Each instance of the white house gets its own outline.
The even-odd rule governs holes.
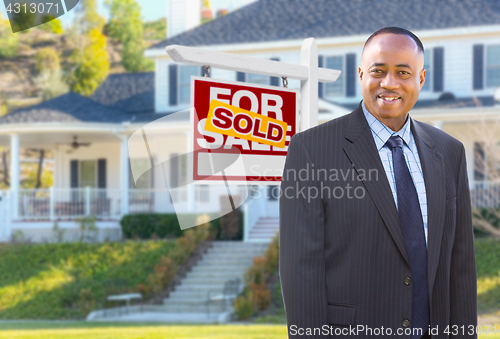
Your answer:
[[[300,64],[300,46],[305,38],[314,37],[319,47],[319,66],[343,70],[338,82],[319,85],[319,123],[349,113],[362,99],[357,74],[363,43],[371,33],[385,26],[398,26],[412,30],[424,42],[427,79],[416,106],[411,113],[412,117],[440,128],[463,142],[467,153],[469,179],[473,203],[477,206],[499,206],[498,168],[489,161],[496,158],[500,136],[497,127],[500,116],[498,88],[500,84],[500,7],[495,0],[474,1],[434,0],[418,1],[260,0],[218,19],[167,39],[146,50],[145,55],[156,60],[156,71],[152,73],[110,75],[89,99],[70,93],[34,106],[14,112],[0,118],[0,144],[11,148],[11,190],[2,193],[3,198],[0,202],[0,239],[8,240],[13,232],[20,230],[35,240],[49,237],[54,221],[59,220],[60,227],[75,228],[74,218],[86,215],[97,215],[99,227],[110,237],[119,236],[119,220],[123,214],[145,211],[173,212],[173,201],[180,199],[192,203],[195,211],[218,202],[216,191],[210,197],[203,187],[172,198],[159,184],[166,175],[182,183],[184,163],[171,161],[164,172],[153,169],[141,177],[135,186],[131,179],[127,138],[145,125],[169,114],[190,108],[190,76],[203,74],[202,67],[175,64],[165,52],[165,46],[176,44]],[[19,148],[33,146],[53,149],[55,156],[55,186],[48,190],[19,190]],[[252,193],[243,208],[247,210],[245,222],[246,240],[268,238],[277,225],[277,207],[276,190],[271,187],[257,197]],[[172,124],[162,140],[165,154],[174,156],[188,152],[189,123],[186,119]],[[281,86],[281,78],[212,69],[209,77]],[[143,160],[135,159],[131,166],[149,166],[147,156]],[[299,81],[289,80],[289,87],[299,88]],[[242,186],[240,194],[245,195],[248,190]],[[264,216],[275,218],[262,220]]]

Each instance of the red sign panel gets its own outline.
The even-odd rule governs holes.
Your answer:
[[[289,142],[292,136],[297,132],[298,120],[298,91],[294,89],[229,81],[219,81],[204,77],[192,77],[191,84],[191,119],[193,155],[193,179],[197,181],[218,182],[225,180],[235,183],[242,182],[268,183],[281,181],[282,173]],[[212,99],[224,104],[242,108],[240,114],[246,110],[273,119],[286,123],[287,128],[285,145],[283,148],[266,143],[249,140],[230,135],[213,132],[205,129]],[[222,159],[226,153],[229,158],[236,148],[245,166],[228,166],[222,173],[208,175],[203,165],[211,161],[211,156],[217,155],[217,159]],[[232,117],[230,112],[218,117],[229,123]],[[249,117],[247,121],[253,121]]]

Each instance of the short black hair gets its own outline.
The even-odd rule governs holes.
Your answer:
[[[373,33],[366,41],[364,45],[363,50],[364,50],[371,40],[378,35],[383,34],[392,34],[405,35],[412,39],[416,44],[418,48],[422,53],[423,55],[424,51],[424,48],[422,43],[418,37],[413,33],[410,31],[403,28],[397,27],[386,27],[381,29],[380,29]]]

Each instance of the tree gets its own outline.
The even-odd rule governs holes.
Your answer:
[[[37,87],[40,91],[43,100],[48,100],[64,94],[68,92],[69,87],[64,80],[62,70],[59,68],[53,71],[47,70],[42,71],[39,76],[34,78],[34,82]]]
[[[151,68],[153,62],[143,56],[144,43],[143,40],[143,25],[141,19],[140,5],[134,0],[107,0],[106,3],[110,10],[109,35],[112,38],[122,43],[122,48],[121,53],[122,63],[125,69],[130,72],[136,72],[145,70]]]
[[[106,50],[106,40],[103,34],[97,29],[93,29],[88,34],[88,44],[84,48],[79,60],[78,65],[74,73],[72,90],[86,96],[90,96],[93,92],[108,75],[110,64],[108,54]]]
[[[82,0],[78,7],[73,27],[70,34],[74,36],[77,41],[78,48],[74,50],[71,58],[73,65],[71,80],[71,86],[72,90],[83,95],[90,96],[92,93],[108,75],[110,63],[108,54],[106,48],[106,39],[102,32],[105,21],[97,12],[96,0]]]
[[[62,34],[64,31],[62,24],[60,20],[56,18],[43,24],[37,27],[45,31],[50,32],[57,34]]]
[[[44,71],[49,71],[53,72],[60,68],[60,60],[59,55],[55,49],[50,47],[47,47],[40,50],[35,57],[35,68],[40,74]]]
[[[17,34],[13,34],[8,20],[3,19],[1,11],[0,13],[0,58],[7,58],[15,56],[17,54],[19,39]]]

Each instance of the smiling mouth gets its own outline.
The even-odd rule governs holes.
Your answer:
[[[388,103],[395,102],[398,100],[402,99],[401,98],[400,96],[390,96],[378,95],[377,97],[378,99],[382,99],[383,101]]]

